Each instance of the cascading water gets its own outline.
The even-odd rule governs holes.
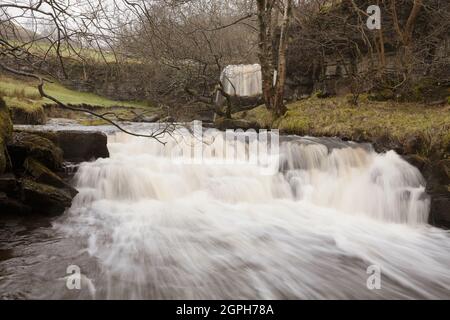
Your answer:
[[[220,79],[224,87],[224,91],[230,95],[245,96],[253,96],[258,95],[262,93],[261,68],[259,64],[253,64],[251,65],[229,65],[222,71]]]
[[[110,298],[373,298],[448,297],[450,286],[450,237],[446,232],[426,226],[429,202],[424,190],[424,182],[419,172],[393,152],[379,154],[356,145],[339,143],[332,139],[294,138],[281,144],[280,173],[262,176],[258,166],[218,163],[211,161],[198,164],[178,163],[169,157],[176,144],[171,141],[165,146],[151,140],[118,133],[110,137],[111,158],[83,164],[77,173],[76,184],[80,192],[73,204],[68,220],[61,225],[66,231],[88,237],[88,253],[98,259],[103,271],[98,282],[100,296]],[[366,288],[367,267],[374,264],[381,267],[383,279],[382,289],[371,291]],[[222,152],[214,152],[216,157],[223,157]]]
[[[60,273],[69,264],[79,265],[84,275],[83,290],[76,292],[65,290],[64,281],[52,287],[51,294],[31,294],[32,297],[99,298],[187,298],[232,299],[325,298],[336,299],[361,298],[450,298],[450,233],[427,225],[429,200],[424,190],[424,182],[419,172],[393,152],[378,155],[369,146],[343,142],[330,138],[286,137],[281,139],[279,171],[271,175],[261,174],[260,165],[245,163],[237,164],[219,160],[225,156],[218,148],[200,163],[175,161],[177,143],[169,137],[165,146],[151,139],[133,137],[122,133],[111,133],[108,142],[111,157],[82,164],[74,178],[79,191],[70,210],[56,222],[54,228],[61,239],[80,249],[65,257],[67,249],[55,249],[53,256],[62,255]],[[381,289],[367,289],[367,267],[377,265],[381,271]],[[184,142],[191,143],[194,138],[190,135],[183,135]],[[42,272],[38,282],[45,283]]]
[[[220,77],[224,92],[232,96],[247,97],[251,97],[259,95],[262,93],[262,80],[261,68],[259,64],[244,65],[227,65],[222,71]],[[221,104],[223,100],[223,95],[219,92],[217,92],[216,101],[217,104]]]

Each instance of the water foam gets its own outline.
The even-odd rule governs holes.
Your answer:
[[[112,298],[251,298],[255,299],[304,298],[448,298],[450,286],[450,238],[449,233],[426,225],[430,201],[424,190],[425,183],[419,172],[392,151],[380,155],[361,145],[340,143],[331,139],[293,138],[283,142],[280,148],[280,171],[273,175],[262,175],[257,165],[217,163],[210,161],[199,164],[177,162],[170,158],[173,142],[164,146],[152,140],[117,133],[109,137],[110,158],[82,164],[75,177],[79,192],[67,216],[58,227],[69,235],[85,237],[89,254],[100,262],[103,271],[95,279],[97,297]],[[382,290],[368,290],[366,286],[366,268],[372,264],[380,265],[382,273]]]

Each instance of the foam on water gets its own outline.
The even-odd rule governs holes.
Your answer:
[[[153,140],[116,133],[109,136],[110,158],[82,164],[75,177],[79,193],[67,215],[56,225],[57,229],[68,237],[75,236],[85,239],[89,255],[97,260],[101,271],[92,281],[98,298],[251,298],[255,299],[302,298],[450,298],[450,234],[428,225],[429,199],[424,190],[425,183],[419,172],[392,151],[380,155],[361,145],[336,142],[329,139],[297,138],[287,139],[280,146],[280,171],[273,175],[262,175],[258,165],[221,163],[213,161],[196,164],[173,161],[170,155],[176,144],[170,141],[164,146]],[[366,287],[367,267],[374,264],[381,267],[381,290],[370,290]],[[224,156],[218,151],[216,157]]]

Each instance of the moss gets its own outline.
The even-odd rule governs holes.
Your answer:
[[[21,181],[22,187],[22,194],[24,203],[32,208],[33,212],[43,214],[50,214],[54,215],[63,213],[65,209],[71,205],[71,201],[73,197],[68,191],[60,189],[44,184],[39,183],[29,179],[24,179]]]
[[[52,170],[58,169],[62,167],[63,154],[62,150],[49,140],[39,135],[25,132],[14,132],[12,140],[8,147],[11,153],[15,167],[21,167],[27,157],[31,156],[41,162]]]
[[[37,182],[42,183],[48,184],[55,187],[66,187],[66,185],[59,176],[58,176],[45,166],[36,160],[28,156],[24,163],[24,167],[29,174],[34,177]]]
[[[4,97],[11,111],[11,115],[13,123],[18,124],[28,124],[32,125],[45,124],[46,118],[43,107],[39,104],[29,99],[21,99],[14,97]]]

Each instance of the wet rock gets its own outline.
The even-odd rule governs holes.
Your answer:
[[[436,226],[450,229],[450,159],[445,159],[441,160],[428,162],[423,168],[422,173],[427,182],[426,191],[431,197],[431,201],[429,222]]]
[[[105,133],[92,131],[93,132],[79,131],[56,131],[58,144],[64,153],[64,160],[74,162],[88,161],[99,158],[105,158],[109,157],[109,152],[107,146],[107,137]]]
[[[433,225],[447,229],[450,229],[450,196],[440,195],[442,196],[436,196],[432,197],[430,211],[430,217],[429,222]]]
[[[9,111],[3,99],[0,96],[0,174],[4,173],[7,167],[8,161],[6,151],[6,145],[9,140],[12,133],[12,123],[10,118]]]
[[[0,192],[0,213],[3,214],[18,214],[23,215],[30,214],[32,210],[30,209],[32,208],[24,204],[16,199],[9,197],[4,193]]]
[[[52,215],[58,215],[63,213],[66,208],[70,207],[73,196],[67,191],[62,189],[58,189],[54,187],[36,182],[26,178],[22,180],[22,196],[24,204],[32,208],[33,213]]]
[[[34,131],[24,130],[18,132],[29,133],[40,136],[51,141],[62,150],[63,160],[71,162],[79,162],[88,161],[99,158],[105,158],[109,157],[109,152],[107,148],[107,137],[104,133],[96,131],[80,131],[72,130],[50,131]]]
[[[414,154],[419,152],[423,144],[423,140],[422,139],[418,134],[413,134],[415,135],[411,135],[406,138],[403,144],[403,150],[405,154]]]
[[[78,192],[72,187],[61,179],[59,176],[34,159],[29,157],[24,161],[24,168],[26,169],[27,173],[34,177],[36,182],[46,184],[58,188],[64,189],[69,192],[71,196],[75,196]]]
[[[5,151],[6,149],[2,141],[0,141],[0,174],[4,172],[5,172],[7,165],[7,160]]]
[[[375,150],[380,153],[385,152],[392,150],[396,151],[396,152],[401,155],[405,153],[404,152],[403,147],[401,143],[395,139],[394,139],[387,134],[384,134],[377,137],[374,139],[373,144]]]
[[[62,150],[49,140],[41,136],[27,132],[14,132],[12,140],[7,146],[13,164],[13,168],[18,169],[22,167],[26,158],[30,156],[39,161],[52,170],[59,170],[62,166],[63,154]]]
[[[403,156],[403,160],[404,159],[412,165],[419,169],[421,172],[425,167],[425,166],[427,163],[427,159],[422,157],[418,155],[414,155],[414,154],[412,155],[407,155]]]
[[[7,194],[11,194],[17,192],[18,184],[17,180],[14,174],[10,173],[6,173],[1,175],[0,176],[0,192],[4,192]]]

